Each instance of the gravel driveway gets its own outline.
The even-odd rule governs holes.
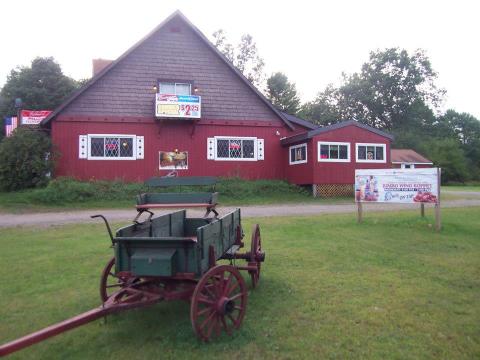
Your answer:
[[[106,209],[98,210],[67,211],[24,214],[0,214],[0,227],[31,226],[42,226],[59,225],[75,223],[97,223],[101,220],[92,220],[89,215],[100,214],[106,216],[109,221],[114,222],[132,221],[137,212],[132,208],[131,210],[110,210]],[[356,204],[331,204],[327,205],[319,204],[297,204],[275,205],[247,206],[241,206],[241,213],[243,218],[254,217],[285,216],[302,216],[323,214],[344,213],[349,213],[356,212]],[[419,204],[364,204],[364,210],[368,217],[368,212],[391,211],[410,209],[419,209]],[[480,193],[465,193],[461,195],[472,195],[471,199],[451,200],[442,202],[442,208],[480,206]],[[219,207],[219,213],[224,214],[236,208],[234,207]],[[202,216],[205,211],[193,210],[188,210],[190,215],[194,215]],[[172,210],[164,211],[155,211],[156,216],[157,215],[169,212]],[[427,208],[434,206],[427,204]]]

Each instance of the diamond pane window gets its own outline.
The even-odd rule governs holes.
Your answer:
[[[128,160],[137,158],[134,149],[136,145],[136,136],[132,135],[117,135],[119,136],[111,135],[88,135],[89,141],[89,159],[103,160],[114,159]]]
[[[216,159],[225,160],[256,160],[256,150],[257,142],[256,138],[216,138]]]
[[[104,138],[91,138],[90,141],[91,141],[90,146],[90,156],[93,157],[104,157]]]
[[[132,157],[133,155],[133,139],[131,138],[120,138],[120,157]]]

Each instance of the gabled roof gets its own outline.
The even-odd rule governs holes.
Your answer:
[[[195,25],[193,25],[178,9],[162,22],[148,34],[134,45],[109,65],[107,66],[95,76],[90,79],[84,86],[77,91],[63,103],[58,107],[47,117],[41,122],[42,127],[46,125],[72,102],[99,80],[137,48],[160,30],[173,19],[179,18],[185,22],[191,29],[205,44],[209,48],[219,57],[223,60],[226,65],[260,98],[288,127],[293,130],[295,128],[286,117],[272,105],[260,91],[228,60],[206,37]]]
[[[424,164],[432,164],[432,161],[428,159],[411,149],[391,149],[391,159],[392,163],[403,163]]]
[[[296,135],[282,139],[281,142],[282,145],[288,145],[309,139],[317,135],[349,126],[356,126],[379,135],[387,138],[393,141],[394,137],[393,136],[383,131],[370,126],[359,122],[354,120],[349,120],[330,125],[316,128],[307,132]]]
[[[292,123],[305,127],[312,130],[318,128],[319,126],[314,124],[309,121],[305,120],[289,114],[282,112],[282,115],[286,118]]]

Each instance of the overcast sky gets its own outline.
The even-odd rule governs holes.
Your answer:
[[[295,83],[303,101],[310,100],[329,83],[339,84],[342,71],[349,73],[358,71],[372,50],[390,47],[400,47],[412,51],[418,48],[425,49],[439,75],[437,84],[447,89],[447,98],[443,108],[453,108],[460,112],[468,112],[480,119],[480,73],[478,69],[480,61],[479,1],[412,1],[408,0],[396,1],[279,1],[225,1],[191,0],[149,1],[115,1],[97,0],[67,1],[1,0],[0,5],[0,36],[2,53],[0,57],[0,87],[3,85],[10,70],[18,65],[28,65],[35,56],[53,56],[60,64],[65,74],[77,79],[91,77],[91,58],[115,59],[178,8],[208,37],[219,28],[224,29],[232,42],[237,42],[242,34],[250,33],[256,41],[260,54],[265,59],[267,75],[281,70]]]

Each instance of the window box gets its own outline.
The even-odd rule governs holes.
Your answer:
[[[356,143],[356,161],[360,163],[386,163],[386,144],[374,143]]]
[[[298,164],[307,163],[307,145],[308,144],[304,143],[302,144],[291,146],[289,148],[289,164],[292,165]]]
[[[346,142],[324,142],[318,141],[318,162],[350,162],[350,143]]]

